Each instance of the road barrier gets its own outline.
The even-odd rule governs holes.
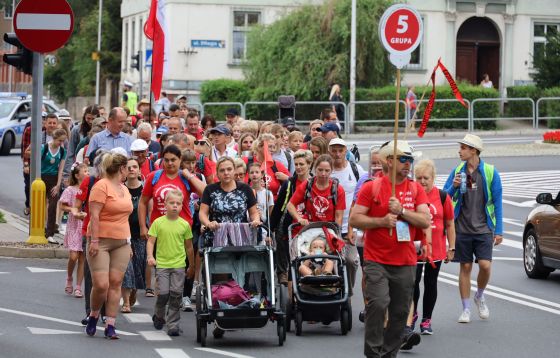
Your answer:
[[[472,100],[471,111],[471,126],[469,131],[474,131],[474,121],[488,121],[511,120],[528,120],[532,121],[533,128],[536,128],[535,123],[536,119],[535,114],[535,103],[533,99],[529,98],[480,98]],[[484,103],[486,102],[496,102],[504,104],[508,104],[511,102],[528,102],[531,106],[531,117],[498,117],[490,118],[480,117],[476,117],[476,103]]]
[[[245,108],[243,104],[239,102],[207,102],[202,105],[202,108],[200,116],[202,117],[204,116],[206,112],[206,108],[209,106],[226,106],[230,107],[235,106],[240,108],[240,116],[244,118],[245,118]],[[215,117],[216,121],[220,121],[221,117],[220,118],[216,118]],[[224,118],[225,116],[225,110],[224,112]]]
[[[542,97],[537,100],[536,105],[536,116],[534,128],[537,129],[539,128],[539,124],[540,120],[558,120],[560,119],[560,115],[559,116],[549,116],[547,112],[547,116],[541,116],[541,103],[547,101],[553,101],[560,102],[560,97]],[[559,114],[560,114],[560,110],[559,109]]]

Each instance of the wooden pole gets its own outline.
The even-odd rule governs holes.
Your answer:
[[[395,112],[394,133],[393,139],[394,143],[393,148],[393,164],[391,176],[392,188],[392,196],[395,196],[396,167],[397,158],[396,158],[398,135],[399,108],[400,104],[400,88],[401,76],[400,69],[397,68],[396,87],[396,95]]]

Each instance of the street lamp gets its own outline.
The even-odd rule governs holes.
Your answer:
[[[95,101],[98,106],[99,105],[100,99],[100,59],[98,55],[96,62],[96,80]],[[102,20],[102,16],[103,0],[99,0],[99,7],[98,30],[97,53],[100,54],[101,48],[101,40]]]

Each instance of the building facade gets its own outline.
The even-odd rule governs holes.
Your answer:
[[[412,57],[411,63],[404,71],[403,84],[425,84],[439,57],[456,78],[476,84],[481,81],[483,74],[488,74],[495,88],[502,90],[509,86],[530,83],[534,57],[543,56],[547,33],[560,30],[560,0],[409,0],[408,3],[417,8],[423,18],[424,24],[423,41]],[[196,102],[200,87],[204,81],[221,78],[243,79],[242,63],[245,57],[247,32],[256,24],[270,24],[293,9],[307,3],[319,3],[323,0],[165,0],[165,13],[167,18],[170,49],[167,71],[162,88],[171,94],[189,94],[192,102]],[[121,78],[139,85],[139,72],[131,67],[131,56],[141,51],[144,63],[150,63],[151,44],[143,34],[143,26],[148,16],[150,0],[123,0],[121,7],[123,22],[122,71]],[[144,95],[148,93],[150,72],[148,66],[143,68]],[[438,76],[438,83],[443,83],[443,76]]]

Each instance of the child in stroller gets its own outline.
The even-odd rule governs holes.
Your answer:
[[[309,276],[313,275],[317,276],[322,275],[332,275],[334,267],[334,264],[332,260],[325,258],[326,259],[318,258],[308,259],[302,262],[299,268],[300,275],[305,276]],[[326,248],[326,242],[322,238],[318,237],[310,242],[309,252],[315,255],[327,255]]]

